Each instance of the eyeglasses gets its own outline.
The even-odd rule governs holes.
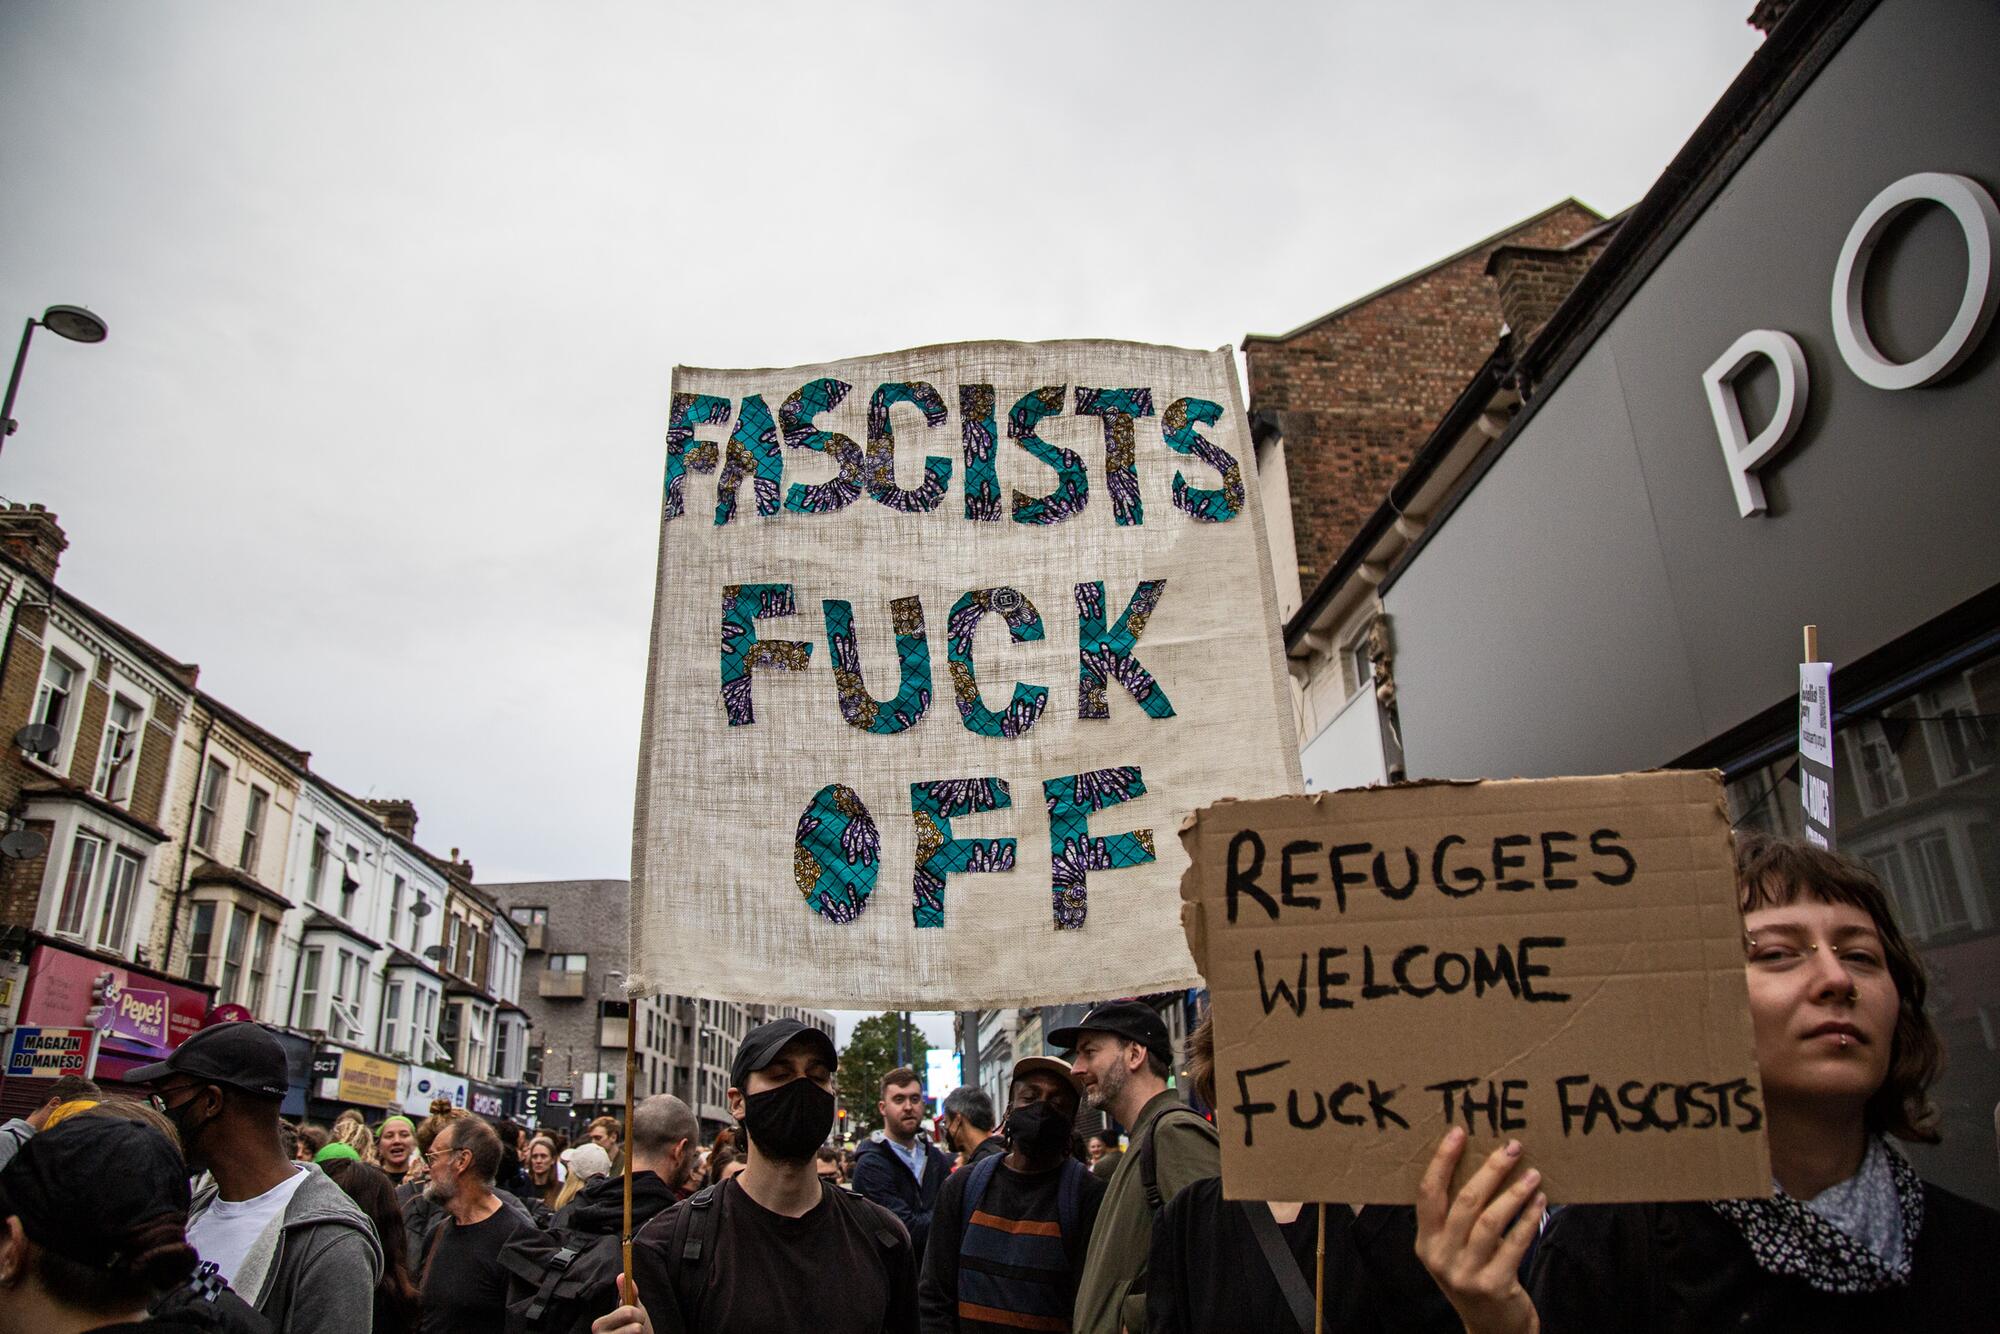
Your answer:
[[[164,1114],[169,1114],[178,1110],[193,1101],[192,1095],[178,1103],[170,1104],[166,1101],[166,1095],[156,1092],[148,1095],[147,1102],[154,1110]],[[187,1092],[193,1094],[198,1094],[199,1090],[185,1087],[167,1091],[171,1093]]]
[[[441,1156],[452,1154],[463,1151],[470,1151],[454,1147],[437,1149],[423,1155],[423,1157],[427,1163],[434,1163]]]

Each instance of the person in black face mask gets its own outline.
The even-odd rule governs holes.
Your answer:
[[[817,1334],[903,1334],[916,1329],[916,1263],[907,1232],[892,1213],[818,1178],[815,1155],[834,1126],[836,1052],[828,1035],[795,1020],[779,1020],[756,1027],[746,1036],[732,1065],[728,1101],[748,1140],[747,1169],[658,1214],[633,1239],[634,1294],[620,1278],[622,1306],[592,1324],[594,1334],[727,1334],[737,1331],[810,1330]]]
[[[920,1327],[925,1334],[1016,1334],[1021,1328],[1068,1331],[1086,1244],[1106,1187],[1071,1153],[1081,1092],[1065,1062],[1030,1056],[1015,1065],[1006,1118],[999,1132],[1008,1145],[1005,1155],[981,1157],[946,1180],[935,1207],[919,1290]]]

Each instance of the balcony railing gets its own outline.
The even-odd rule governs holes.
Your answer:
[[[539,977],[538,993],[541,998],[582,998],[585,994],[586,974],[579,972],[568,972],[544,970]]]

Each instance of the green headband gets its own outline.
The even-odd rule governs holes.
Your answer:
[[[327,1144],[316,1152],[313,1159],[314,1164],[324,1164],[333,1160],[359,1160],[360,1154],[350,1145],[336,1141]]]
[[[414,1134],[415,1127],[410,1118],[399,1114],[386,1117],[376,1132],[379,1136],[390,1124],[400,1122]]]

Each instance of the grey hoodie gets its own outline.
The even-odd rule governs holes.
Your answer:
[[[300,1184],[284,1210],[253,1243],[237,1272],[233,1288],[287,1334],[372,1334],[375,1289],[384,1263],[372,1222],[353,1200],[315,1165],[306,1165],[307,1179]],[[189,1216],[191,1225],[215,1201],[218,1191],[212,1178],[205,1177],[198,1183]]]
[[[4,1167],[17,1154],[19,1150],[36,1132],[34,1126],[24,1119],[14,1118],[0,1126],[0,1169]]]

